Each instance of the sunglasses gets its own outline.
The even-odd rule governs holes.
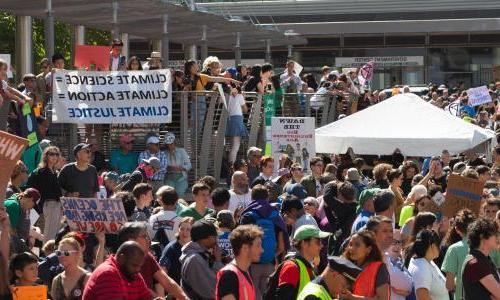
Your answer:
[[[393,240],[393,244],[396,245],[402,245],[402,240]]]
[[[48,156],[60,156],[60,154],[55,152],[50,152],[52,153],[47,153]]]
[[[79,252],[75,250],[67,250],[63,251],[59,250],[56,250],[55,253],[57,257],[64,257],[62,256],[68,257],[72,255],[70,254],[77,253]]]
[[[302,168],[292,168],[291,171],[302,171]]]

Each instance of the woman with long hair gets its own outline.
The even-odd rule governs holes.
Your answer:
[[[133,56],[129,58],[127,66],[127,70],[130,71],[134,71],[143,70],[141,63],[138,57],[137,56]]]
[[[440,240],[438,234],[432,230],[424,229],[418,233],[414,242],[410,247],[411,259],[408,269],[413,279],[417,300],[448,300],[449,298],[445,283],[445,278],[433,260],[439,256],[439,246]]]
[[[90,273],[79,266],[83,259],[83,250],[80,243],[75,239],[71,237],[65,237],[59,243],[58,250],[54,251],[58,257],[59,263],[63,266],[64,271],[55,277],[52,282],[51,293],[52,299],[57,300],[77,300],[81,299],[85,285],[90,277]]]
[[[374,234],[371,231],[363,230],[356,233],[352,236],[346,249],[343,255],[358,266],[364,270],[358,277],[354,283],[352,288],[352,292],[344,292],[344,299],[369,299],[388,300],[390,297],[390,283],[389,274],[386,266],[383,261],[383,257],[381,252],[377,245]]]
[[[179,197],[183,198],[188,187],[188,173],[192,167],[189,156],[184,148],[178,147],[175,144],[175,135],[169,132],[165,136],[165,143],[167,147],[165,152],[167,157],[168,162],[167,173],[165,179],[165,184],[174,187]]]
[[[14,194],[19,193],[23,190],[21,190],[21,186],[25,183],[28,177],[28,170],[26,166],[22,160],[18,160],[15,165],[14,168],[11,173],[10,180],[7,187],[5,197],[8,198],[12,196]]]
[[[41,198],[35,209],[44,216],[44,243],[47,241],[55,238],[58,231],[59,232],[62,213],[61,209],[60,198],[62,195],[61,188],[57,177],[58,173],[56,169],[61,154],[59,148],[55,146],[50,146],[45,148],[42,155],[42,159],[37,169],[34,170],[28,178],[27,187],[31,187],[36,189],[40,192]]]
[[[413,177],[417,174],[418,174],[418,167],[415,162],[411,161],[405,161],[403,164],[402,170],[403,176],[403,181],[401,187],[404,196],[407,197],[411,190]]]
[[[404,176],[402,172],[398,169],[393,169],[389,171],[388,170],[387,176],[389,183],[389,188],[393,193],[395,196],[394,207],[394,211],[396,220],[399,220],[400,216],[400,213],[404,203],[405,198],[404,200],[403,192],[401,188]]]
[[[446,275],[446,286],[449,292],[453,292],[454,290],[455,299],[462,299],[462,262],[465,260],[469,250],[469,246],[467,240],[467,231],[468,227],[476,218],[473,212],[468,209],[463,209],[458,212],[441,245],[441,253],[445,252],[444,257],[442,262],[441,269]]]
[[[381,164],[377,164],[373,169],[373,171],[374,181],[368,186],[373,188],[374,187],[378,188],[385,189],[389,188],[389,182],[387,176],[388,172],[392,169],[392,165],[385,163],[379,163]]]

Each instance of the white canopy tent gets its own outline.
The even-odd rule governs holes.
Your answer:
[[[438,155],[445,149],[455,154],[475,147],[493,138],[493,132],[468,123],[426,102],[414,94],[399,94],[380,103],[342,119],[322,127],[316,129],[316,153],[346,153],[350,147],[356,154],[375,155],[386,155],[391,154],[398,148],[404,156],[420,156],[424,157]]]

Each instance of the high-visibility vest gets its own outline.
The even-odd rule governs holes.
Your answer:
[[[353,294],[358,296],[373,297],[376,295],[376,279],[379,269],[383,262],[373,262],[364,268],[363,272],[359,275],[353,285]]]
[[[221,276],[224,271],[231,271],[235,273],[238,279],[239,293],[239,299],[246,300],[255,300],[255,292],[253,282],[246,277],[240,269],[236,266],[233,261],[225,266],[225,267],[218,271],[217,276],[217,282],[219,282]],[[216,286],[216,294],[217,300],[219,300],[218,293],[218,283]]]
[[[327,290],[321,285],[313,282],[309,282],[303,289],[299,294],[297,298],[297,300],[304,300],[307,296],[312,295],[320,299],[321,300],[332,300],[332,298]]]
[[[299,259],[294,259],[293,261],[296,263],[299,268],[299,283],[297,293],[297,295],[300,294],[303,289],[311,280],[311,279],[307,270],[307,268],[305,264]]]

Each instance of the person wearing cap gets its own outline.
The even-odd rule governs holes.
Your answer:
[[[255,299],[255,291],[253,282],[248,270],[253,262],[258,262],[263,251],[262,244],[263,231],[257,225],[240,225],[230,233],[229,240],[234,251],[235,257],[233,261],[228,264],[217,273],[217,279],[215,299],[219,300],[224,299]]]
[[[91,154],[90,144],[80,143],[73,148],[73,152],[76,162],[66,164],[61,170],[58,176],[59,183],[63,191],[63,195],[71,197],[86,198],[95,198],[99,190],[98,175],[95,167],[90,164]]]
[[[155,191],[164,184],[165,175],[167,170],[168,162],[167,157],[164,151],[160,151],[159,145],[160,141],[158,137],[153,135],[153,136],[148,137],[146,144],[147,144],[147,149],[139,154],[139,159],[138,163],[139,165],[152,157],[158,158],[160,162],[160,168],[156,170],[155,174],[150,178],[148,178],[153,186]]]
[[[321,176],[324,169],[324,165],[323,160],[319,157],[313,157],[310,161],[311,174],[304,177],[300,182],[307,192],[307,196],[314,197],[319,197],[322,192],[322,186],[320,182]]]
[[[219,270],[223,268],[221,261],[221,251],[217,243],[217,238],[218,234],[215,225],[211,222],[202,218],[194,223],[191,230],[191,237],[192,241],[185,245],[182,249],[182,253],[180,260],[182,264],[181,273],[181,285],[184,290],[190,299],[213,299],[216,291],[216,275]]]
[[[296,250],[295,254],[287,257],[283,263],[279,268],[279,272],[277,288],[275,296],[279,299],[296,299],[306,284],[312,280],[316,276],[314,272],[314,267],[311,262],[319,258],[320,253],[322,246],[321,239],[328,237],[331,233],[321,231],[317,226],[311,225],[303,225],[296,230],[293,236],[293,245]]]
[[[117,172],[120,176],[121,174],[132,173],[136,169],[138,160],[138,153],[132,151],[134,139],[131,136],[126,134],[122,134],[119,139],[120,148],[115,150],[111,152],[109,164],[111,169]]]
[[[102,173],[103,185],[106,191],[106,195],[110,196],[114,194],[119,181],[119,177],[118,173],[114,172],[110,171],[112,172],[104,172]]]
[[[361,176],[357,168],[350,168],[347,170],[347,174],[345,179],[350,182],[356,187],[357,191],[357,195],[361,195],[359,194],[367,187],[361,181]]]
[[[325,300],[336,299],[340,296],[346,295],[351,286],[356,280],[359,275],[363,270],[345,258],[340,256],[332,256],[328,258],[328,264],[322,273],[304,287],[301,293],[298,295],[297,300]],[[341,298],[345,300],[349,298]]]
[[[122,175],[124,177],[117,187],[117,190],[119,190],[131,192],[137,184],[142,183],[148,182],[153,176],[161,167],[161,163],[159,159],[155,157],[149,157],[151,158],[142,160],[140,165],[127,177],[126,174]]]
[[[115,39],[112,41],[111,48],[109,62],[109,70],[112,71],[125,71],[127,67],[127,63],[126,58],[122,53],[123,43],[120,39]]]
[[[368,221],[375,213],[373,198],[380,189],[376,188],[370,188],[362,191],[358,199],[358,204],[356,212],[357,216],[352,225],[351,234],[353,234],[365,226]]]
[[[40,192],[41,198],[35,208],[44,220],[44,226],[43,230],[45,242],[51,239],[55,239],[56,235],[60,228],[60,220],[62,216],[61,209],[60,198],[62,194],[61,188],[57,176],[56,167],[61,155],[58,147],[54,146],[48,146],[43,152],[41,162],[37,169],[32,172],[28,178],[26,186],[28,188],[35,188]]]
[[[8,213],[10,222],[13,245],[14,247],[13,251],[16,253],[21,249],[28,249],[29,245],[28,244],[31,225],[30,218],[28,217],[31,209],[35,206],[37,201],[40,199],[40,195],[39,191],[33,188],[28,188],[23,192],[13,195],[5,200],[4,204],[6,212]],[[21,241],[24,240],[24,243]]]
[[[175,135],[169,131],[165,136],[165,143],[167,147],[165,151],[167,159],[167,170],[164,183],[167,185],[174,187],[180,197],[183,198],[188,187],[188,173],[192,167],[189,157],[185,149],[181,147],[177,147],[175,144]]]

